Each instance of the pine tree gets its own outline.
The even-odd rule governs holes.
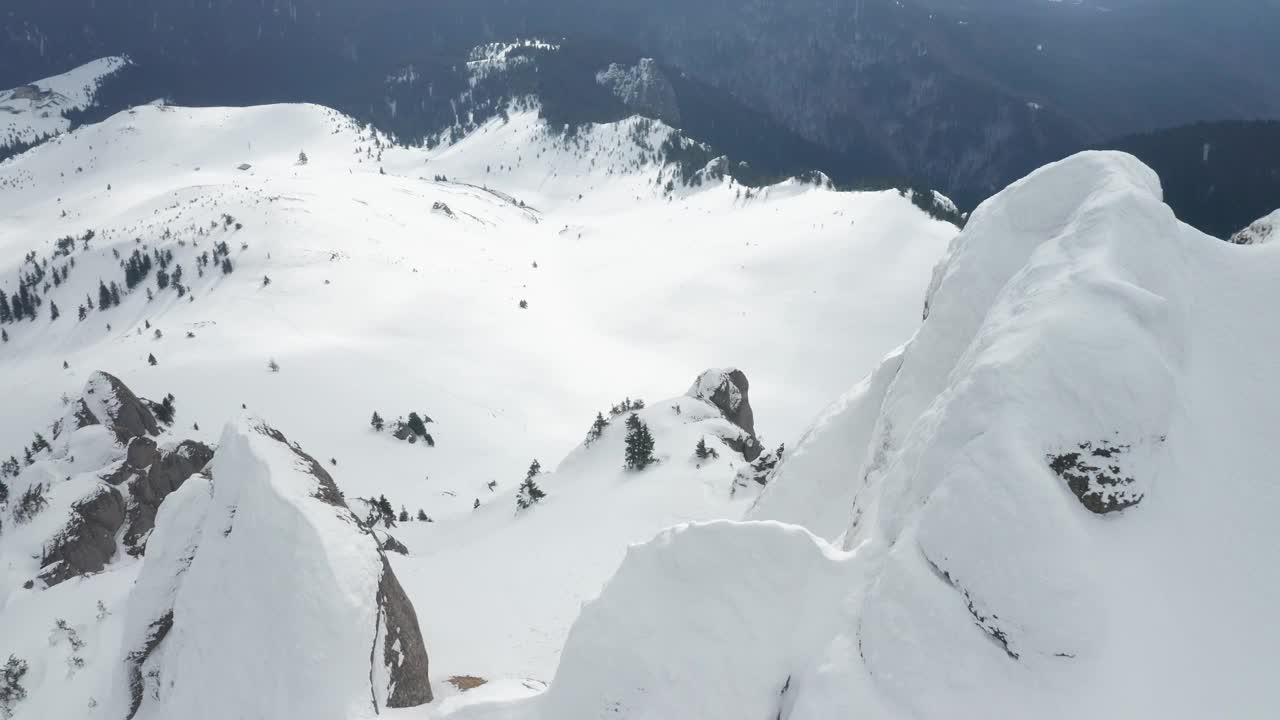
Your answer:
[[[50,306],[51,321],[55,321],[60,317],[60,313],[56,304],[51,301]]]
[[[119,289],[116,283],[113,281],[110,286],[110,294],[112,306],[118,306],[120,303],[120,298]]]
[[[653,452],[654,448],[654,439],[647,425],[633,412],[626,421],[628,431],[625,441],[624,467],[628,469],[643,470],[649,465],[656,462]]]
[[[78,309],[78,319],[83,322],[87,317],[87,310],[84,305],[80,305]]]
[[[221,269],[224,274],[231,274],[233,271],[233,266],[229,258],[230,257],[224,257],[221,264]]]
[[[377,411],[374,411],[371,420],[371,426],[376,432],[380,432],[384,429],[385,425],[384,421]]]
[[[403,505],[398,517],[399,522],[406,522],[410,521],[410,515],[406,508]]]
[[[542,472],[540,464],[535,458],[531,464],[524,480],[520,486],[517,497],[517,510],[524,510],[537,503],[546,496],[533,479]]]
[[[421,522],[428,522],[430,521],[429,517],[425,514],[424,510],[420,508],[417,514],[416,519]]]
[[[172,394],[165,397],[161,404],[154,408],[154,413],[157,419],[164,424],[169,425],[173,423],[175,414],[175,409]]]
[[[0,329],[0,342],[6,343],[10,340],[6,330]]]
[[[6,295],[3,291],[0,291],[0,323],[7,323],[12,322],[13,318],[8,299]]]
[[[104,282],[100,281],[99,297],[98,307],[103,310],[110,308],[112,304],[112,300],[110,291]]]
[[[149,354],[148,361],[149,365],[153,366],[157,366],[157,360],[153,354]]]
[[[268,276],[264,275],[262,284],[264,288],[265,287],[268,286],[271,282],[270,278]]]
[[[473,506],[473,510],[475,509],[479,509],[479,508],[481,504],[478,498],[475,498]]]
[[[588,442],[596,440],[600,438],[604,430],[609,425],[602,413],[598,412],[596,418],[593,422],[590,430],[588,434]]]
[[[279,364],[272,357],[269,361],[268,366],[270,372],[275,373],[279,372],[280,368]]]
[[[710,455],[710,453],[704,438],[700,438],[695,449],[695,454],[698,459],[707,459]]]
[[[376,507],[380,515],[385,527],[391,528],[395,522],[395,512],[389,501],[384,495],[380,495],[376,503]]]

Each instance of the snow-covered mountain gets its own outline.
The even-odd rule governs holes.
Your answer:
[[[106,57],[83,65],[65,73],[0,92],[0,152],[31,145],[70,129],[71,123],[64,113],[84,109],[93,103],[96,91],[101,82],[126,67],[129,60],[121,57]]]
[[[1039,170],[980,206],[935,272],[921,330],[864,382],[834,405],[783,463],[744,523],[690,523],[632,550],[599,598],[586,606],[571,631],[552,687],[530,699],[474,704],[451,718],[673,717],[1064,718],[1265,718],[1274,714],[1271,650],[1280,640],[1272,610],[1280,600],[1280,575],[1269,557],[1280,542],[1272,515],[1280,501],[1272,470],[1270,433],[1280,420],[1276,326],[1257,320],[1256,310],[1279,302],[1280,255],[1275,245],[1231,246],[1180,223],[1162,202],[1159,179],[1130,155],[1088,152]]]
[[[383,714],[402,682],[385,679],[406,645],[386,640],[382,553],[418,619],[438,709],[480,677],[500,694],[540,687],[554,675],[567,627],[619,564],[628,547],[677,522],[743,517],[777,453],[827,401],[916,328],[929,271],[957,229],[918,210],[909,194],[836,192],[819,176],[756,189],[738,184],[718,158],[689,177],[671,156],[695,143],[658,121],[638,117],[563,133],[541,121],[533,98],[430,149],[404,147],[332,110],[307,104],[230,108],[137,107],[55,138],[0,165],[0,369],[8,379],[0,427],[8,499],[0,513],[0,625],[24,628],[0,639],[0,659],[20,661],[6,707],[16,718],[287,715],[286,699],[322,677],[326,688],[290,710],[312,718]],[[132,404],[162,418],[120,435],[88,399],[98,424],[77,425],[75,409],[105,383],[129,388]],[[656,465],[623,469],[630,415],[650,429]],[[523,477],[536,457],[541,501],[517,513]],[[398,648],[379,663],[371,644]],[[232,688],[214,703],[200,689]],[[60,537],[88,538],[64,553]],[[744,372],[702,372],[733,364]]]
[[[1276,329],[1254,318],[1277,301],[1278,244],[1224,244],[1176,220],[1152,171],[1125,153],[1085,153],[1039,170],[981,205],[962,232],[917,208],[950,201],[903,192],[837,192],[819,174],[758,188],[741,185],[706,146],[659,121],[640,117],[570,128],[548,124],[529,95],[484,118],[465,117],[429,147],[405,147],[331,109],[301,104],[232,108],[138,107],[71,131],[0,164],[0,366],[6,382],[0,437],[0,715],[16,718],[548,718],[1267,717],[1280,577],[1268,562],[1277,500],[1265,444],[1280,415]],[[479,51],[480,72],[504,73],[502,45]]]

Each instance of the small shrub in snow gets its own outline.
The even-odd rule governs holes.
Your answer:
[[[380,432],[384,429],[385,425],[383,418],[379,414],[378,412],[374,411],[370,422],[371,426],[376,432]]]
[[[705,438],[700,438],[695,448],[695,456],[702,461],[711,458],[718,458],[718,452],[713,448],[708,447],[705,441]]]
[[[15,521],[20,524],[28,522],[47,506],[47,501],[44,496],[44,486],[40,482],[29,487],[18,501],[13,513]]]
[[[272,357],[268,363],[268,368],[270,372],[274,373],[278,373],[280,369],[279,364]]]
[[[148,361],[149,365],[153,366],[157,365],[158,362],[153,353],[148,355]]]
[[[21,682],[28,670],[28,663],[14,655],[10,655],[0,674],[0,717],[7,719],[13,716],[14,707],[28,695]]]
[[[640,399],[633,400],[628,397],[624,399],[621,403],[615,404],[611,409],[611,416],[616,416],[628,412],[644,409],[645,405],[644,401]]]
[[[604,417],[602,413],[598,412],[596,418],[593,422],[587,436],[587,444],[589,444],[602,436],[604,429],[608,426],[608,422]]]

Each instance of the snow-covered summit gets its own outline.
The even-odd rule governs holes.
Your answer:
[[[81,110],[93,104],[96,91],[101,81],[126,67],[130,61],[122,57],[104,57],[57,76],[46,78],[12,89],[0,91],[0,151],[9,146],[32,144],[46,137],[56,135],[67,130],[72,122],[63,116],[68,111]]]
[[[1178,222],[1165,204],[1156,175],[1127,154],[1085,153],[1039,170],[983,204],[937,268],[920,332],[864,383],[835,405],[780,468],[752,515],[809,525],[842,545],[849,555],[754,525],[690,529],[630,557],[600,599],[576,624],[552,690],[524,704],[469,707],[457,718],[587,717],[608,711],[630,718],[665,717],[709,702],[722,715],[800,718],[1106,717],[1123,718],[1267,717],[1271,706],[1270,654],[1280,637],[1269,617],[1280,598],[1280,573],[1267,556],[1280,541],[1273,518],[1280,499],[1271,471],[1269,430],[1280,421],[1280,390],[1274,382],[1280,330],[1254,321],[1251,309],[1277,305],[1280,256],[1271,245],[1244,251]],[[703,551],[718,544],[741,547],[758,544],[753,555],[815,564],[799,579],[763,563],[751,577],[758,593],[739,592],[743,578],[717,569]],[[724,616],[744,618],[740,633],[709,631],[717,654],[656,687],[675,659],[691,651],[687,621],[701,628]],[[630,621],[655,604],[674,617],[648,631],[645,642],[628,642]],[[772,588],[809,582],[804,605]],[[844,509],[843,529],[833,530],[832,502]]]

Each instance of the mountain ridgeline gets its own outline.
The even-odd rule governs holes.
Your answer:
[[[747,164],[763,179],[818,169],[843,186],[913,185],[937,188],[968,208],[1034,167],[1110,138],[1206,120],[1280,116],[1280,81],[1265,69],[1280,63],[1277,47],[1262,29],[1280,22],[1276,4],[1237,2],[1227,9],[1181,0],[1110,3],[1029,3],[998,0],[958,5],[927,0],[811,0],[764,4],[733,0],[634,4],[580,0],[445,0],[429,3],[328,0],[265,3],[242,0],[187,4],[117,0],[76,0],[75,8],[18,0],[0,24],[8,39],[0,53],[0,88],[57,73],[98,56],[127,53],[138,66],[110,83],[97,114],[163,96],[187,106],[306,101],[329,105],[413,143],[465,119],[449,101],[469,91],[465,68],[472,47],[522,37],[546,37],[562,45],[561,56],[543,59],[535,84],[550,117],[572,123],[615,119],[620,105],[593,81],[596,73],[614,63],[633,65],[641,57],[654,57],[664,68],[680,105],[680,125],[688,134]],[[1233,53],[1224,53],[1205,37],[1231,37]]]

